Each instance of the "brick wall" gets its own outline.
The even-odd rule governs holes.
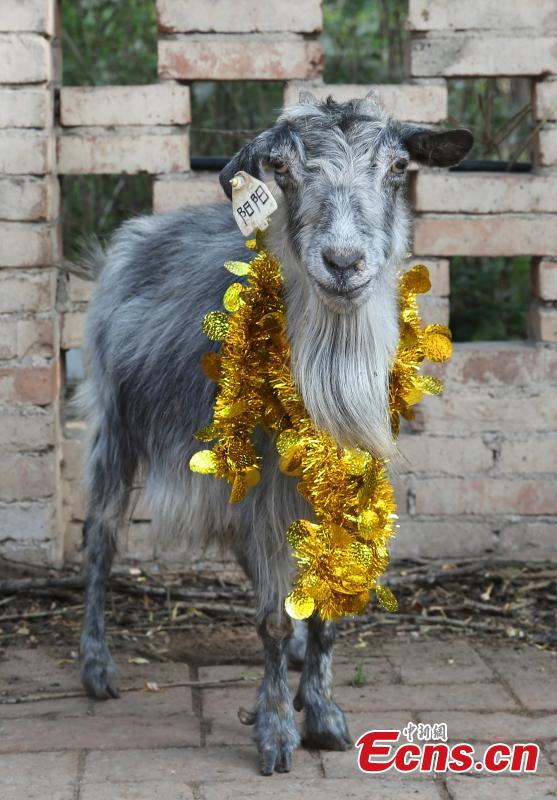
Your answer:
[[[283,80],[285,103],[295,100],[301,87],[340,99],[363,95],[369,86],[325,86],[320,79],[324,59],[319,41],[321,13],[319,0],[300,0],[296,3],[244,0],[157,0],[159,82],[152,86],[101,87],[60,87],[57,7],[55,0],[3,0],[0,28],[0,229],[0,555],[11,560],[55,564],[78,559],[84,509],[78,483],[84,424],[74,420],[61,424],[61,353],[81,346],[83,321],[92,285],[56,271],[61,252],[59,175],[149,172],[153,177],[154,212],[222,198],[216,175],[189,171],[190,82],[200,80]],[[555,558],[557,503],[557,399],[557,0],[542,0],[527,7],[516,0],[502,4],[496,0],[409,0],[408,80],[403,85],[375,86],[388,110],[402,120],[441,125],[447,116],[447,77],[522,76],[531,79],[537,131],[533,174],[452,173],[423,169],[413,175],[411,193],[417,216],[412,260],[429,264],[434,291],[422,302],[425,320],[449,320],[449,258],[454,255],[527,255],[533,257],[529,341],[458,344],[452,361],[436,370],[447,386],[443,398],[427,399],[401,437],[401,454],[395,477],[402,526],[392,551],[399,556],[458,558],[482,555],[536,559]],[[149,530],[149,516],[139,496],[121,540],[122,557],[148,561],[158,554]],[[54,98],[60,90],[56,117]]]

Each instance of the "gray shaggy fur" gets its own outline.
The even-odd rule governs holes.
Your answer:
[[[200,330],[204,314],[219,307],[231,277],[223,268],[224,260],[245,260],[249,256],[227,203],[130,220],[115,235],[105,253],[95,248],[90,264],[99,280],[89,311],[86,333],[88,365],[81,396],[90,431],[85,480],[89,501],[85,533],[88,555],[86,608],[81,644],[82,681],[90,694],[101,699],[114,695],[114,667],[107,647],[104,614],[106,580],[134,478],[141,474],[158,533],[182,541],[191,553],[211,540],[229,544],[253,583],[258,604],[258,626],[265,653],[265,676],[256,701],[255,730],[263,774],[287,770],[299,741],[285,670],[292,625],[281,608],[292,579],[292,564],[284,533],[291,521],[311,513],[296,490],[296,482],[279,472],[274,444],[261,434],[258,445],[263,458],[262,481],[240,505],[227,504],[229,488],[224,482],[190,473],[187,461],[200,446],[192,434],[210,421],[216,386],[204,377],[198,362],[211,345]],[[293,375],[313,420],[333,434],[341,445],[358,445],[378,454],[391,454],[393,446],[388,417],[388,372],[397,341],[396,269],[407,249],[409,225],[404,189],[404,167],[410,157],[445,166],[462,159],[472,142],[468,132],[433,133],[391,121],[371,98],[344,104],[320,103],[305,94],[303,102],[283,112],[274,127],[260,135],[235,156],[220,177],[228,194],[230,177],[240,168],[260,177],[265,165],[274,167],[279,206],[269,229],[268,243],[283,264]],[[331,666],[334,626],[314,617],[308,626],[308,645],[296,706],[306,710],[304,739],[308,745],[344,750],[350,741],[343,715],[331,698]],[[301,655],[299,624],[293,642],[298,659]]]

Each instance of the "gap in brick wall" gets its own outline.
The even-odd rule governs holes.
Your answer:
[[[523,340],[527,338],[527,319],[530,296],[530,256],[488,258],[452,257],[450,264],[450,325],[455,341]]]
[[[535,126],[532,113],[531,94],[531,81],[526,78],[474,78],[472,79],[451,79],[447,80],[448,90],[448,121],[451,125],[468,127],[473,131],[475,138],[475,145],[468,158],[499,160],[512,163],[528,162],[532,160],[531,146],[532,142],[531,134]]]
[[[258,81],[220,82],[195,82],[191,87],[192,114],[191,137],[191,156],[230,156],[258,133],[273,124],[282,105],[283,93],[283,83]]]
[[[68,85],[99,85],[148,84],[157,82],[157,29],[155,0],[126,0],[122,2],[99,0],[61,0],[63,68],[63,84]]]
[[[324,0],[323,5],[323,31],[321,39],[325,50],[325,60],[324,79],[326,83],[368,84],[373,83],[400,83],[404,78],[404,52],[408,34],[406,26],[407,0]]]
[[[71,260],[78,259],[84,241],[91,235],[96,235],[103,239],[115,230],[125,219],[141,213],[150,213],[152,208],[152,177],[145,174],[137,175],[90,175],[64,176],[61,181],[64,255]]]

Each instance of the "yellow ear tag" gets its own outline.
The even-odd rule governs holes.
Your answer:
[[[277,203],[265,183],[243,171],[238,171],[230,181],[232,189],[232,207],[235,220],[242,234],[247,237],[256,230],[265,230],[268,226],[268,217],[277,209]]]

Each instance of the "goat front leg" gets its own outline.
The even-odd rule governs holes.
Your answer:
[[[344,714],[332,698],[332,660],[335,637],[335,623],[328,621],[324,621],[316,613],[308,622],[307,648],[298,691],[294,700],[294,706],[297,711],[305,710],[303,745],[311,748],[331,750],[345,750],[352,745]]]
[[[290,772],[293,753],[300,745],[300,737],[294,720],[293,705],[288,683],[288,645],[292,632],[292,624],[285,612],[275,610],[266,614],[258,627],[258,632],[263,644],[264,652],[264,676],[258,692],[255,719],[255,740],[258,748],[260,763],[260,771],[262,775],[270,775],[274,772]]]

